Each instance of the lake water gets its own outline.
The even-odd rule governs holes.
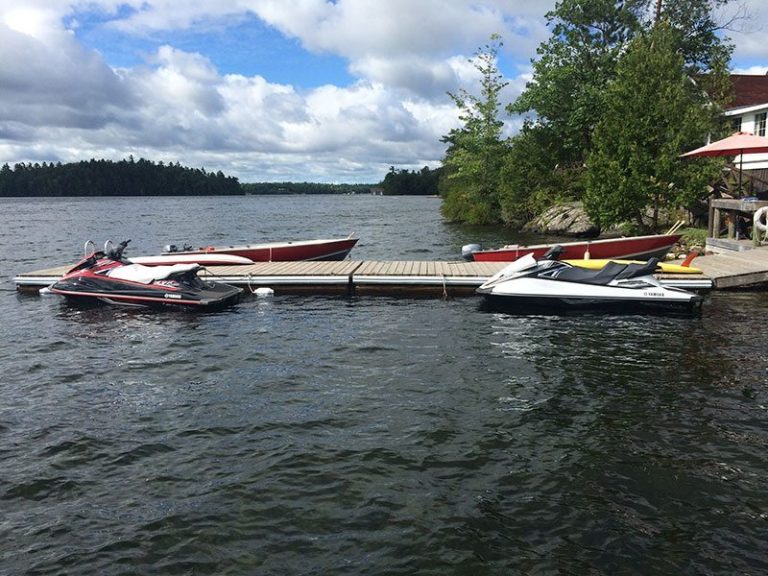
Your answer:
[[[506,232],[450,226],[440,219],[438,199],[336,196],[214,198],[10,199],[0,200],[0,367],[0,575],[128,574],[324,575],[457,574],[765,574],[768,570],[768,293],[760,292],[713,293],[706,298],[701,315],[684,318],[624,315],[515,316],[483,311],[477,298],[447,300],[281,296],[247,300],[220,313],[150,312],[115,308],[75,309],[57,297],[18,295],[10,281],[14,274],[77,260],[85,240],[132,239],[130,254],[155,254],[166,242],[206,244],[359,235],[354,259],[457,259],[462,245],[479,239],[489,245],[516,240]]]

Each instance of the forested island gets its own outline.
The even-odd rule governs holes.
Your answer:
[[[438,168],[433,170],[426,166],[418,171],[410,171],[406,169],[397,170],[392,166],[380,186],[384,195],[437,195],[439,182],[442,172],[442,168]]]
[[[239,195],[244,193],[237,178],[225,176],[221,171],[215,173],[174,164],[155,163],[144,159],[135,160],[131,157],[117,162],[106,160],[94,160],[69,163],[16,164],[12,169],[7,163],[0,168],[0,197],[18,196],[27,197],[112,196],[169,196],[192,195]]]

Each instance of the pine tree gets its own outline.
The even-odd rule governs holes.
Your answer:
[[[506,144],[501,139],[503,121],[499,119],[499,94],[506,85],[497,67],[497,54],[502,45],[499,36],[493,35],[490,43],[476,53],[472,61],[481,76],[481,96],[477,97],[463,89],[457,94],[449,94],[459,109],[463,127],[451,131],[442,141],[450,144],[444,162],[445,171],[440,181],[440,191],[445,200],[442,206],[443,213],[449,220],[473,223],[487,223],[498,222],[500,218],[499,181]]]
[[[682,152],[700,145],[717,127],[718,108],[687,73],[685,60],[679,49],[681,38],[669,23],[663,20],[648,32],[637,37],[619,63],[615,81],[610,84],[605,96],[605,109],[594,133],[592,150],[587,165],[587,185],[584,200],[586,211],[604,227],[626,221],[633,221],[640,228],[656,228],[660,208],[690,205],[704,194],[706,184],[713,175],[712,166],[686,162],[678,158]],[[648,206],[652,208],[650,219],[643,219]]]

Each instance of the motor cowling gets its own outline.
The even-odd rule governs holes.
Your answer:
[[[467,244],[462,247],[462,256],[465,260],[469,260],[469,261],[473,260],[473,253],[481,250],[481,246],[478,244]]]

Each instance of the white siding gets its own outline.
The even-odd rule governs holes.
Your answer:
[[[741,118],[741,131],[754,134],[756,129],[755,116],[764,113],[768,113],[768,103],[758,105],[740,108],[732,109],[725,112],[726,118],[730,119]],[[764,169],[768,168],[768,154],[745,154],[743,158],[743,170],[758,169]],[[734,161],[737,166],[741,164],[742,158],[737,156]],[[768,126],[765,134],[768,138]]]

